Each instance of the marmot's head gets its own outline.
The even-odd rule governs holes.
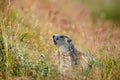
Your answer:
[[[60,34],[57,34],[53,35],[53,41],[56,46],[61,47],[61,46],[67,48],[72,48],[73,47],[72,40],[67,36]]]

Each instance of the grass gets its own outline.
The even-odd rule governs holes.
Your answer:
[[[80,1],[89,7],[89,9],[91,9],[92,16],[93,20],[96,20],[94,21],[99,20],[104,20],[102,21],[107,20],[112,20],[110,21],[118,22],[119,24],[120,18],[120,6],[119,5],[120,1],[116,0],[109,0],[111,1],[103,0],[90,0],[92,1],[86,0],[77,0]]]
[[[120,10],[119,6],[113,5],[114,6],[104,7],[100,9],[96,9],[98,10],[94,9],[92,13],[93,19],[98,20],[96,19],[107,20],[111,20],[115,22],[119,22],[120,20],[120,13],[119,8]]]
[[[9,10],[6,15],[7,16],[3,17],[4,16],[2,12],[1,13],[1,29],[0,27],[1,33],[1,38],[0,36],[1,41],[0,45],[1,45],[0,49],[1,53],[0,60],[1,58],[0,67],[0,73],[1,79],[14,79],[15,76],[18,77],[22,76],[24,80],[24,76],[25,77],[29,78],[29,75],[31,78],[31,74],[33,79],[39,78],[43,78],[47,76],[48,74],[48,63],[44,57],[42,54],[46,55],[51,52],[50,49],[50,43],[48,42],[47,41],[48,45],[46,45],[46,41],[41,39],[44,37],[40,35],[42,35],[41,26],[41,24],[36,21],[34,21],[36,24],[32,25],[32,23],[28,21],[27,22],[23,21],[27,18],[22,17],[16,12],[13,10]],[[41,32],[36,33],[36,29],[33,28],[39,28],[37,29]],[[36,25],[37,23],[39,25]],[[46,33],[45,33],[46,35],[48,34]],[[44,49],[48,48],[47,49],[47,50]],[[47,35],[46,38],[48,37]],[[47,38],[46,40],[48,41]],[[44,36],[44,33],[43,34]]]
[[[73,32],[68,32],[53,26],[49,24],[44,24],[38,20],[37,16],[30,14],[27,13],[23,15],[21,14],[17,11],[13,9],[10,9],[5,13],[1,11],[0,14],[0,80],[27,80],[58,80],[59,78],[59,73],[57,64],[55,64],[54,56],[53,55],[55,51],[55,47],[54,47],[52,42],[51,37],[54,33],[60,33],[69,34],[73,39],[76,44],[79,39],[75,38],[75,37],[79,36]],[[82,72],[76,71],[78,74],[73,76],[75,77],[71,79],[74,80],[120,80],[120,58],[115,55],[114,48],[113,49],[109,51],[107,46],[106,48],[105,48],[100,49],[102,50],[89,50],[89,51],[92,55],[96,55],[95,57],[97,60],[91,68],[91,66],[92,62],[90,65],[90,69],[88,71],[84,72],[80,71]],[[69,80],[69,78],[65,78],[65,80]]]

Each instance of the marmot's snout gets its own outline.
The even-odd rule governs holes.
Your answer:
[[[52,37],[54,40],[55,35],[53,35]]]

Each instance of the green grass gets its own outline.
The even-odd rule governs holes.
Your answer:
[[[40,80],[58,80],[59,78],[59,72],[57,69],[57,65],[56,65],[52,55],[54,54],[55,48],[52,42],[51,38],[52,34],[60,32],[63,33],[68,34],[70,33],[66,32],[62,32],[56,28],[53,29],[53,26],[52,26],[48,24],[43,24],[37,19],[35,15],[33,16],[30,14],[19,15],[21,14],[17,11],[12,9],[9,9],[5,14],[1,10],[0,15],[0,80],[11,80],[9,79],[16,80],[23,80],[27,79]],[[97,54],[96,59],[97,60],[91,68],[91,62],[90,67],[89,71],[83,72],[75,71],[79,73],[71,80],[120,80],[120,59],[115,57],[112,52],[109,54],[110,50],[109,52],[107,49],[102,49],[102,51],[94,51],[90,50],[90,54],[91,53]],[[77,36],[73,33],[70,35],[73,37]],[[66,78],[66,80],[69,80],[69,78]]]
[[[109,0],[111,1],[107,0],[90,0],[92,1],[86,0],[77,0],[80,1],[84,4],[88,6],[91,11],[92,16],[93,20],[96,20],[94,21],[99,20],[104,20],[102,21],[106,20],[110,20],[115,22],[119,22],[120,20],[120,6],[119,5],[120,1],[118,0]]]
[[[96,11],[96,9],[93,10],[92,15],[94,20],[100,19],[103,20],[111,20],[115,22],[119,22],[120,20],[120,6],[112,5],[114,6],[104,7],[99,9],[99,7]]]
[[[49,70],[48,67],[49,66],[51,65],[48,65],[47,58],[43,58],[45,57],[41,55],[43,54],[46,55],[51,52],[49,47],[50,45],[51,44],[45,45],[46,41],[41,39],[42,37],[43,39],[41,28],[41,24],[37,22],[37,18],[34,22],[37,24],[31,24],[33,23],[29,22],[25,16],[25,18],[19,15],[16,11],[12,10],[9,10],[5,15],[5,17],[4,18],[4,13],[1,12],[0,22],[0,32],[1,30],[0,37],[0,73],[0,78],[2,79],[6,79],[6,80],[14,78],[20,77],[24,79],[25,78],[29,78],[29,77],[33,79],[42,78],[42,79],[47,78]],[[33,28],[37,28],[39,31],[40,32],[36,32],[37,30]],[[25,20],[26,20],[28,21],[24,21]],[[46,32],[45,34],[47,34]],[[48,50],[45,50],[46,49]]]

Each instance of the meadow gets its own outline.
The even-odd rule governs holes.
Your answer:
[[[54,55],[56,48],[53,43],[52,39],[52,35],[58,33],[64,34],[70,36],[72,39],[77,48],[92,55],[97,61],[93,63],[90,63],[89,70],[85,71],[86,72],[79,71],[79,74],[75,75],[73,78],[67,77],[69,78],[65,78],[65,80],[120,80],[120,29],[119,25],[120,24],[107,21],[98,21],[96,25],[96,23],[92,23],[92,27],[90,24],[89,26],[89,21],[84,21],[86,18],[84,14],[81,14],[82,18],[84,18],[82,22],[80,19],[80,24],[78,24],[77,19],[73,21],[68,21],[70,20],[68,16],[66,17],[67,12],[64,16],[61,10],[61,12],[55,9],[48,11],[49,13],[48,15],[44,14],[48,17],[44,20],[40,19],[42,17],[35,14],[37,13],[33,13],[25,8],[24,12],[18,8],[16,8],[8,4],[7,5],[7,0],[5,0],[6,2],[3,1],[4,5],[0,6],[0,80],[59,80],[60,78],[60,74],[58,70],[58,65],[54,59]],[[60,21],[61,17],[64,22]],[[85,11],[85,13],[88,13],[87,16],[89,16],[88,12]],[[68,14],[72,16],[72,13]],[[63,10],[64,12],[67,8]],[[85,25],[84,27],[84,23],[86,23]],[[74,17],[73,15],[72,20]],[[7,7],[5,6],[8,5]],[[68,6],[63,6],[66,7]],[[93,64],[92,66],[90,65]]]

